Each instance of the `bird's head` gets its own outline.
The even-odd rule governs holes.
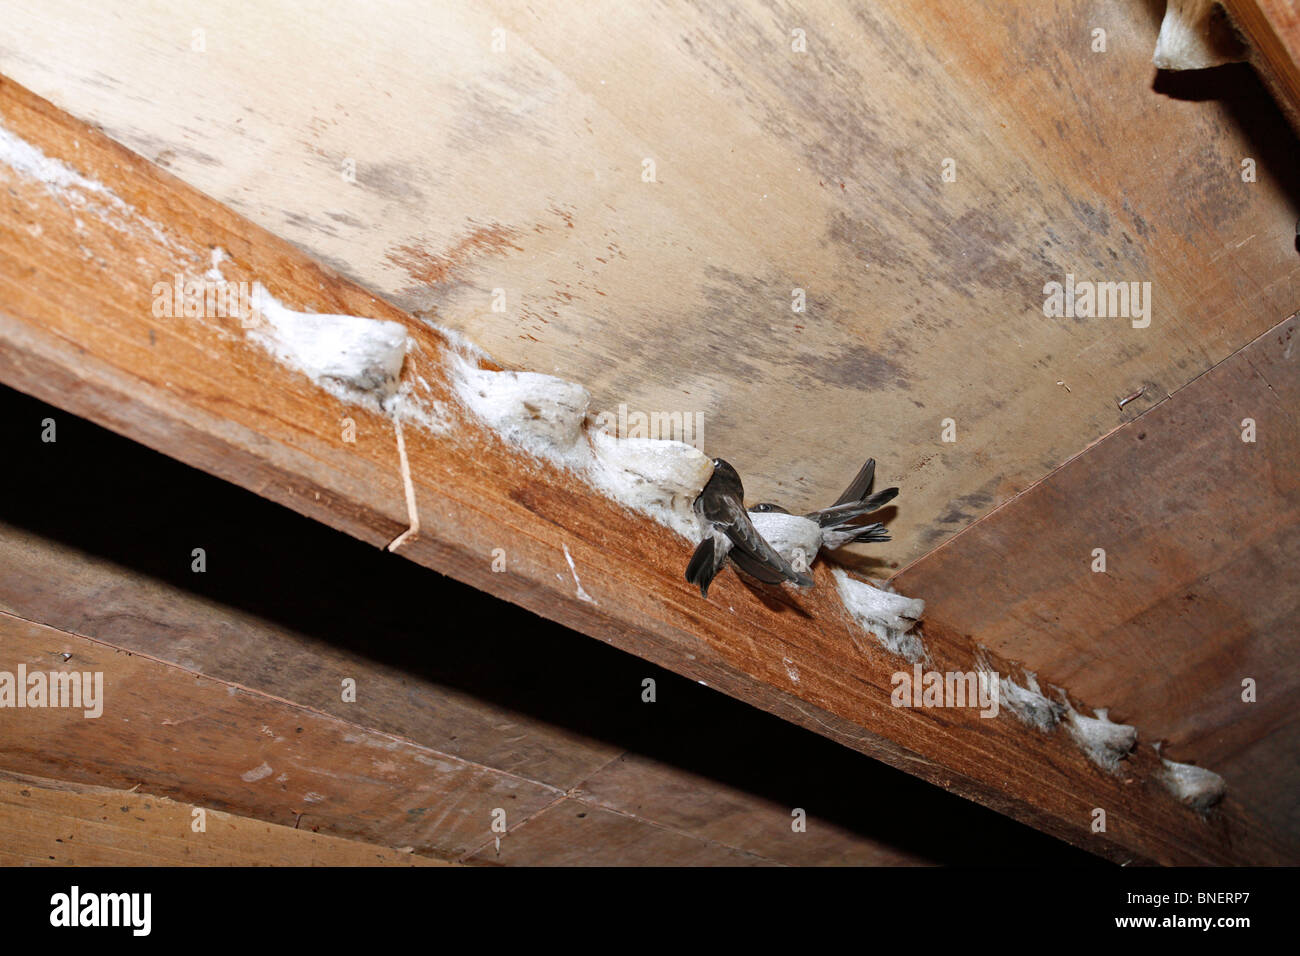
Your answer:
[[[743,484],[737,471],[729,462],[720,458],[712,459],[713,471],[704,491],[728,494],[743,499]]]
[[[774,503],[764,502],[755,505],[747,510],[752,512],[763,513],[772,513],[791,514],[788,510]]]

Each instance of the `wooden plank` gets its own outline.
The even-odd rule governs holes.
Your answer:
[[[252,819],[177,802],[148,793],[77,785],[21,775],[0,774],[0,856],[7,865],[91,866],[419,866],[446,865],[429,857]],[[193,814],[196,809],[203,810],[201,819]]]
[[[229,328],[152,316],[150,289],[160,277],[206,265],[212,245],[234,257],[226,278],[261,279],[292,306],[388,318],[404,324],[417,346],[407,365],[447,401],[452,427],[438,436],[411,428],[407,443],[424,530],[403,555],[778,714],[968,797],[1113,858],[1171,862],[1269,860],[1284,853],[1243,807],[1228,803],[1212,826],[1178,804],[1156,783],[1154,758],[1134,761],[1130,777],[1099,773],[1060,735],[1042,736],[1008,716],[986,721],[969,709],[924,712],[891,706],[892,677],[900,662],[864,638],[840,603],[828,570],[818,565],[816,589],[766,600],[727,574],[704,604],[680,577],[689,546],[674,534],[615,505],[566,473],[506,446],[453,403],[438,358],[447,346],[439,333],[323,270],[307,257],[9,82],[0,84],[0,114],[7,129],[104,184],[133,209],[117,225],[98,216],[79,217],[39,183],[8,172],[0,235],[0,379],[366,541],[384,545],[407,526],[389,426],[378,414],[342,404],[260,352]],[[938,671],[972,669],[975,650],[958,635],[927,631],[929,659]],[[1091,833],[1091,810],[1100,805],[1115,808],[1106,834]],[[344,443],[339,422],[348,415],[358,423],[358,442]],[[510,555],[506,573],[492,573],[492,551],[500,546]]]
[[[690,838],[672,830],[655,826],[635,817],[618,813],[574,799],[565,799],[528,820],[502,838],[498,849],[495,840],[469,857],[466,862],[519,865],[582,866],[638,866],[671,864],[677,866],[772,866],[772,861],[725,846]]]
[[[582,795],[606,808],[788,865],[853,861],[860,864],[1079,861],[1085,855],[856,753],[586,638],[379,552],[48,406],[0,387],[0,442],[22,464],[0,471],[0,610],[170,663],[466,759]],[[456,607],[478,623],[473,632],[434,629],[426,619],[431,605]],[[860,812],[867,797],[906,807],[910,820]],[[202,576],[189,571],[189,544],[202,540],[214,560]],[[806,830],[792,841],[788,817],[795,806],[807,811]],[[338,683],[344,675],[357,681],[357,701],[342,702]],[[652,708],[641,699],[643,679],[657,681],[658,699]],[[204,503],[175,528],[175,507],[195,500]],[[39,434],[46,418],[55,419],[58,441],[44,444]],[[85,461],[99,463],[96,483],[80,480]],[[300,601],[286,585],[288,580],[313,582]]]
[[[42,626],[0,615],[0,643],[7,666],[104,673],[104,714],[88,720],[80,712],[29,709],[6,712],[0,732],[0,804],[0,847],[17,858],[59,865],[197,865],[410,863],[412,852],[509,865],[777,865],[777,861],[657,823],[643,816],[599,806],[580,806],[598,820],[574,830],[564,811],[531,830],[532,822],[572,803],[559,791],[491,772],[455,777],[454,758],[317,715],[230,685],[223,685]],[[511,833],[528,830],[523,852],[499,854],[488,826],[499,806]],[[158,795],[202,796],[211,822],[204,834],[188,834],[193,808]],[[60,773],[74,782],[58,784],[78,797],[28,785],[32,773]],[[364,843],[324,836],[318,841],[280,835],[314,836],[317,829],[377,842]],[[321,724],[345,728],[341,743],[320,737]],[[876,861],[889,857],[867,844],[857,851]],[[6,797],[4,780],[23,776]],[[90,781],[109,781],[114,787],[86,786]],[[131,778],[138,792],[121,788]],[[244,809],[259,819],[231,814]],[[292,735],[275,733],[295,724]],[[556,835],[555,822],[569,825]]]
[[[809,809],[758,797],[734,787],[719,787],[708,773],[693,774],[640,755],[626,755],[603,769],[576,791],[584,807],[633,808],[639,816],[671,825],[676,831],[702,835],[725,846],[735,847],[791,865],[857,865],[880,866],[915,865],[926,861],[917,853],[846,839],[852,831],[829,822],[814,819],[803,829],[794,829],[795,811]]]
[[[1300,642],[1300,431],[1295,409],[1300,406],[1300,323],[1292,317],[1179,392],[1111,435],[1014,501],[899,575],[899,585],[928,595],[931,619],[960,626],[963,632],[1050,681],[1110,707],[1114,719],[1136,724],[1146,739],[1164,741],[1169,758],[1209,767],[1226,778],[1229,790],[1284,832],[1300,833],[1300,810],[1294,798],[1300,783],[1300,721],[1293,706],[1300,687],[1295,661]],[[1243,703],[1244,679],[1258,683],[1258,701]],[[1096,548],[1105,549],[1105,572],[1094,572]],[[1245,420],[1254,422],[1255,442],[1243,441]]]
[[[1058,861],[1075,863],[1085,856],[1013,822],[693,683],[454,583],[370,548],[53,408],[0,387],[0,442],[20,464],[0,472],[0,610],[140,654],[560,789],[574,789],[607,808],[689,836],[702,836],[780,863],[855,861],[863,864]],[[859,812],[862,798],[884,795],[907,806],[915,821],[904,825]],[[478,624],[472,632],[434,628],[426,618],[431,606],[456,606]],[[188,548],[202,540],[213,560],[203,575],[191,573]],[[795,806],[807,810],[805,839],[791,842],[788,815]],[[357,701],[342,702],[338,682],[347,675],[357,683]],[[640,699],[645,677],[656,679],[659,695],[654,707]],[[204,502],[176,529],[175,510],[194,500]],[[57,422],[57,442],[39,440],[46,417]],[[86,460],[100,465],[96,483],[80,480]],[[294,596],[288,580],[313,582],[309,592]],[[586,847],[587,859],[602,859],[602,847]],[[675,806],[688,792],[692,813]],[[201,751],[190,762],[205,766]]]
[[[82,710],[62,708],[7,708],[0,724],[0,755],[4,770],[120,789],[140,786],[145,792],[287,826],[306,825],[343,838],[410,847],[422,854],[451,859],[470,851],[489,835],[495,808],[525,817],[554,801],[560,794],[553,789],[223,683],[0,613],[0,640],[6,671],[103,673],[103,714],[87,718]],[[202,756],[202,772],[193,765],[195,754]]]
[[[254,689],[381,732],[392,733],[452,755],[566,791],[623,752],[620,745],[571,729],[574,700],[601,706],[610,731],[625,740],[636,724],[631,719],[643,666],[629,660],[622,666],[626,706],[617,709],[616,688],[590,684],[593,662],[569,641],[549,651],[525,646],[540,628],[514,608],[480,622],[494,634],[436,628],[419,616],[427,613],[425,574],[356,547],[337,548],[331,555],[350,562],[334,569],[316,561],[301,580],[319,581],[322,590],[309,595],[314,608],[304,614],[265,591],[266,603],[249,609],[257,588],[275,588],[277,568],[235,541],[218,544],[221,531],[205,521],[190,524],[190,533],[206,541],[215,562],[238,562],[242,570],[214,566],[199,595],[168,580],[132,573],[113,561],[81,551],[104,542],[78,537],[78,547],[66,546],[0,520],[0,610],[173,663],[199,674]],[[319,530],[307,528],[307,538],[276,549],[274,560],[308,562],[298,548],[321,548]],[[153,528],[147,514],[125,524],[165,534],[166,516]],[[470,646],[477,642],[497,649],[496,666]],[[340,690],[345,679],[356,681],[356,700],[344,701]],[[549,682],[536,679],[549,658],[559,672]],[[177,572],[187,563],[187,549],[171,548]],[[227,594],[244,606],[220,603],[213,594]],[[251,590],[240,597],[234,590],[245,585]],[[105,529],[126,535],[130,527]],[[250,527],[267,526],[250,518]]]
[[[1249,40],[1252,61],[1262,72],[1294,124],[1300,125],[1300,6],[1293,0],[1225,0],[1224,4],[1236,24]]]
[[[595,408],[702,413],[707,449],[737,464],[755,498],[814,508],[832,500],[868,453],[879,459],[882,482],[903,486],[890,546],[867,549],[861,560],[896,567],[915,559],[1292,312],[1300,296],[1300,265],[1294,253],[1297,142],[1249,71],[1216,78],[1211,92],[1179,97],[1152,81],[1160,3],[1102,0],[1085,6],[1022,0],[962,4],[817,0],[782,11],[754,0],[653,4],[390,2],[381,16],[356,3],[307,19],[287,0],[220,17],[202,0],[137,11],[85,0],[45,0],[0,22],[0,70],[397,305],[461,330],[509,366],[558,373],[592,389]],[[1152,325],[1044,318],[1044,284],[1069,274],[1084,280],[1152,282]],[[808,311],[791,312],[793,289],[806,291]],[[1256,160],[1256,182],[1242,181],[1242,159]],[[945,418],[957,423],[957,443],[941,441]],[[656,183],[641,182],[645,158],[656,161]],[[1116,400],[1146,386],[1143,397],[1119,410]],[[956,181],[942,181],[944,158],[955,160]],[[1096,28],[1106,30],[1106,51],[1093,51]],[[493,289],[505,290],[505,312],[494,311]],[[792,31],[803,30],[807,52],[794,51]]]

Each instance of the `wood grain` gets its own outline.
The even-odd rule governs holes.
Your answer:
[[[999,510],[898,576],[899,586],[927,594],[931,619],[951,624],[1048,681],[1110,706],[1112,718],[1138,725],[1147,739],[1164,741],[1167,757],[1211,768],[1225,777],[1230,790],[1289,833],[1300,833],[1300,810],[1294,798],[1300,783],[1300,723],[1294,705],[1300,684],[1295,662],[1300,642],[1300,421],[1300,323],[1293,317],[1075,459],[1008,506]],[[1246,678],[1260,688],[1255,703],[1242,701]],[[1105,550],[1105,572],[1093,571],[1097,547]],[[1253,421],[1256,441],[1243,442],[1245,420]]]
[[[572,866],[621,865],[639,866],[661,864],[665,860],[672,860],[674,866],[724,866],[731,867],[772,866],[771,861],[728,847],[688,838],[677,832],[652,825],[643,820],[571,799],[565,799],[532,818],[502,838],[499,850],[495,842],[478,850],[467,862],[485,864]]]
[[[203,808],[202,829],[195,831],[194,806],[144,792],[85,786],[13,774],[0,774],[0,859],[8,866],[434,866],[443,862],[425,856],[252,819]]]
[[[1154,753],[1135,756],[1130,776],[1112,777],[1093,768],[1061,734],[1043,737],[1006,715],[990,722],[967,709],[916,711],[890,706],[891,676],[900,663],[858,633],[839,602],[826,567],[816,568],[817,588],[795,595],[757,595],[728,573],[705,604],[680,578],[688,545],[665,529],[625,512],[564,473],[516,453],[453,407],[455,426],[441,437],[412,429],[407,441],[424,531],[403,555],[808,727],[958,793],[1114,859],[1179,862],[1281,859],[1289,852],[1243,807],[1231,801],[1209,822],[1180,806],[1153,780]],[[205,269],[212,245],[230,252],[227,278],[261,279],[292,306],[369,315],[402,322],[418,344],[413,369],[450,401],[437,357],[445,346],[438,333],[325,271],[301,253],[9,82],[0,83],[0,114],[7,129],[105,184],[136,211],[118,229],[98,216],[79,217],[39,184],[0,168],[4,183],[0,231],[0,379],[375,545],[385,544],[406,526],[390,430],[380,417],[339,403],[218,324],[152,317],[152,283],[180,269]],[[936,628],[927,631],[927,646],[936,670],[969,670],[975,651],[962,637]],[[1091,808],[1111,807],[1108,833],[1091,833]],[[339,424],[346,414],[358,423],[358,442],[344,444]],[[508,572],[494,574],[489,563],[495,546],[508,550]],[[564,549],[570,554],[591,601],[576,596]]]
[[[45,0],[0,22],[0,70],[398,306],[461,330],[507,365],[560,374],[592,389],[596,408],[703,413],[705,450],[736,463],[755,498],[807,509],[832,501],[868,454],[879,459],[881,482],[902,486],[891,545],[866,549],[860,559],[896,568],[914,560],[1294,311],[1300,291],[1294,232],[1298,196],[1294,137],[1248,69],[1192,84],[1158,77],[1150,63],[1164,0],[898,2],[823,0],[786,7],[749,0],[644,3],[489,2],[338,4],[307,18],[295,3],[189,0],[138,10],[80,0]],[[1044,318],[1043,285],[1069,274],[1104,281],[1151,281],[1152,325]],[[1257,182],[1242,181],[1242,159],[1257,161]],[[807,312],[790,311],[795,288],[806,291]],[[941,441],[946,418],[957,422],[957,443]],[[642,182],[643,159],[656,162],[656,183]],[[1145,386],[1143,397],[1119,410],[1115,401]],[[956,181],[942,181],[944,158],[956,161]],[[1095,29],[1107,32],[1106,52],[1093,51]],[[792,50],[794,30],[803,30],[808,52]]]
[[[1224,4],[1236,24],[1249,40],[1252,62],[1262,71],[1294,125],[1300,125],[1300,6],[1293,0],[1225,0]]]
[[[137,786],[149,793],[286,826],[315,826],[331,835],[396,847],[408,846],[423,854],[451,859],[470,851],[488,837],[495,808],[526,818],[562,795],[549,788],[254,692],[200,677],[162,663],[0,613],[0,642],[7,670],[102,672],[104,684],[103,716],[87,719],[82,710],[59,708],[6,708],[0,731],[4,770],[123,790]],[[203,758],[202,772],[191,763],[197,754]]]
[[[689,836],[701,836],[780,863],[1087,863],[1086,855],[839,745],[633,657],[354,540],[35,400],[0,387],[0,441],[22,465],[0,471],[0,610],[456,756],[593,799],[601,806]],[[474,628],[447,628],[429,608],[454,607]],[[190,547],[203,544],[211,560],[202,575],[190,568]],[[793,840],[789,814],[797,806],[807,812],[806,831]],[[586,846],[584,859],[619,862],[611,847]],[[863,801],[894,805],[888,818],[863,810]],[[356,680],[356,701],[341,700],[340,681]],[[647,676],[657,683],[653,706],[641,699]],[[46,419],[56,422],[58,441],[40,440]],[[80,480],[88,460],[98,464],[95,483]],[[200,750],[190,756],[195,769],[208,765]]]

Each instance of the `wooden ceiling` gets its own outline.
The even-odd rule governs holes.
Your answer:
[[[339,3],[311,18],[289,3],[222,7],[192,0],[134,11],[80,0],[54,0],[0,23],[0,69],[18,81],[408,311],[463,331],[503,363],[584,382],[599,408],[703,412],[707,450],[735,462],[756,498],[812,508],[832,501],[868,454],[880,460],[880,481],[902,486],[892,545],[870,556],[898,567],[924,554],[1295,311],[1300,278],[1294,246],[1296,175],[1285,125],[1259,88],[1217,99],[1181,99],[1157,88],[1149,60],[1162,9],[1160,2],[816,4]],[[1152,324],[1045,318],[1043,286],[1065,278],[1151,282]],[[1241,158],[1257,159],[1258,182],[1242,183]],[[809,52],[791,51],[790,30],[805,30]],[[793,289],[805,289],[808,312],[791,312]],[[1092,52],[1094,27],[1107,31],[1107,52]],[[957,442],[940,441],[945,418],[956,420]],[[643,159],[654,160],[657,183],[642,182]],[[944,158],[956,160],[956,182],[942,181]],[[491,310],[495,288],[506,290],[506,312]],[[494,29],[505,30],[505,52],[493,52]],[[204,53],[192,50],[193,30],[204,30]],[[356,184],[341,177],[346,160],[355,162]]]
[[[1162,2],[774,4],[341,4],[311,19],[287,3],[226,10],[190,0],[134,12],[73,0],[56,0],[0,21],[0,71],[412,315],[462,331],[506,365],[573,378],[592,390],[595,408],[703,412],[706,450],[736,463],[752,496],[802,507],[828,503],[869,453],[879,459],[881,482],[901,485],[891,543],[856,562],[900,569],[899,587],[928,601],[934,626],[1017,663],[1166,744],[1168,755],[1218,770],[1244,807],[1296,842],[1295,657],[1300,591],[1289,530],[1297,521],[1295,375],[1288,320],[1300,302],[1296,140],[1261,85],[1244,66],[1191,78],[1157,77],[1149,62]],[[1152,322],[1044,317],[1044,284],[1066,278],[1151,283]],[[1240,703],[1241,679],[1259,681],[1259,703]],[[1109,552],[1104,576],[1089,568],[1096,547]],[[1240,422],[1255,419],[1259,441],[1242,443]],[[805,290],[808,311],[791,312],[792,290]],[[807,52],[790,49],[794,29],[805,31]],[[492,311],[493,290],[506,290],[506,311]],[[957,441],[942,441],[943,420],[955,421]]]

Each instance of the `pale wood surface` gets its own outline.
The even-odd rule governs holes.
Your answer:
[[[706,450],[735,462],[755,498],[811,508],[831,501],[868,453],[879,458],[881,482],[902,485],[892,542],[864,556],[895,568],[915,559],[1294,311],[1300,278],[1293,242],[1297,188],[1293,139],[1261,90],[1202,89],[1185,99],[1157,86],[1150,58],[1164,4],[1158,1],[867,4],[835,0],[784,8],[743,0],[702,3],[322,3],[161,2],[126,6],[76,0],[17,3],[0,24],[0,70],[403,308],[464,331],[506,364],[560,374],[589,386],[597,408],[704,412]],[[1152,282],[1153,324],[1044,318],[1042,286],[1069,272],[1082,278]],[[791,314],[793,288],[806,289],[809,312]],[[943,419],[957,421],[958,442],[940,442]],[[641,182],[642,159],[655,159],[658,183]],[[1258,182],[1242,182],[1241,161],[1257,160]],[[956,182],[940,181],[945,157],[957,161]],[[794,28],[806,31],[807,53],[791,51]],[[495,288],[507,291],[507,311],[490,311]],[[1097,28],[1107,31],[1106,53],[1091,50]],[[1146,386],[1142,398],[1118,410],[1116,400]],[[205,53],[192,50],[193,30],[205,30]],[[355,185],[340,176],[347,159],[356,161]],[[491,49],[496,28],[504,31],[505,51]]]

